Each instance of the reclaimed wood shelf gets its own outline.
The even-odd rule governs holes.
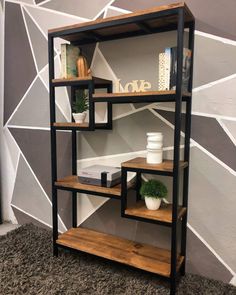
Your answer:
[[[135,103],[146,102],[144,103],[151,102],[174,102],[176,99],[176,94],[175,90],[170,90],[166,91],[157,91],[135,92],[131,92],[109,93],[97,93],[93,94],[92,99],[93,97],[94,102],[101,102],[122,103]],[[190,98],[191,94],[187,92],[183,94],[183,101],[185,101],[189,96]]]
[[[53,127],[57,128],[55,129],[68,130],[72,130],[74,129],[84,131],[91,131],[88,123],[85,122],[85,123],[66,122],[65,122],[55,122],[54,124],[53,122]],[[94,127],[96,128],[94,129],[106,129],[107,125],[107,123],[95,123]],[[93,128],[92,130],[94,130]]]
[[[132,159],[122,163],[121,166],[126,168],[138,170],[138,169],[143,170],[158,172],[162,172],[173,173],[173,168],[174,164],[173,160],[162,160],[164,161],[160,164],[148,164],[145,157],[138,157],[133,159]],[[179,168],[182,169],[187,167],[188,165],[188,163],[184,161],[180,161],[179,164]]]
[[[70,176],[68,176],[59,180],[55,182],[55,186],[58,188],[68,190],[73,190],[84,193],[95,195],[103,196],[112,198],[116,198],[120,199],[121,195],[121,184],[111,187],[105,187],[86,184],[83,184],[79,182],[79,180],[78,176],[74,175]],[[132,179],[131,181],[127,183],[128,189],[129,189],[133,188],[134,182]]]
[[[61,129],[68,128],[84,129],[89,127],[89,124],[87,123],[83,123],[67,122],[57,122],[53,123],[53,126],[58,128],[56,129],[60,129],[61,127]]]
[[[171,224],[172,222],[172,205],[170,204],[163,204],[160,208],[159,210],[149,210],[147,209],[144,201],[139,201],[134,205],[130,207],[128,207],[125,211],[126,217],[130,216],[143,218],[145,219],[157,221]],[[186,212],[186,208],[182,207],[179,207],[178,210],[177,219],[179,219],[183,217]]]
[[[132,13],[61,27],[49,30],[48,35],[50,100],[52,169],[53,241],[53,254],[58,257],[58,248],[74,249],[85,252],[170,278],[170,295],[176,294],[176,290],[178,274],[185,275],[188,190],[189,156],[190,150],[192,83],[194,48],[195,18],[185,3],[181,2],[157,7]],[[72,175],[57,180],[57,158],[56,129],[91,130],[99,129],[99,124],[95,124],[94,116],[96,103],[105,102],[107,106],[107,123],[105,127],[100,125],[101,129],[112,129],[112,110],[113,104],[128,103],[142,103],[175,102],[176,106],[175,111],[174,148],[174,158],[178,164],[175,170],[173,161],[165,160],[160,164],[148,164],[145,158],[136,158],[122,163],[121,172],[121,184],[110,188],[79,183],[77,172],[76,158],[78,147],[78,142],[74,132],[70,132],[72,136]],[[82,78],[64,79],[55,79],[54,46],[56,38],[61,38],[68,41],[75,46],[112,40],[116,40],[152,34],[154,38],[160,37],[156,33],[172,31],[176,29],[177,43],[172,45],[177,47],[177,67],[176,90],[164,91],[157,91],[112,93],[113,89],[112,81],[90,76]],[[159,224],[171,227],[171,241],[170,250],[162,249],[149,245],[128,240],[92,230],[83,228],[77,228],[77,192],[121,200],[120,213],[122,217],[137,220],[147,223]],[[72,86],[72,102],[75,95],[75,89],[88,89],[91,116],[89,126],[72,123],[54,123],[55,113],[55,87]],[[128,189],[136,188],[136,200],[140,199],[139,191],[143,173],[155,174],[173,177],[172,205],[163,206],[160,210],[152,211],[146,209],[143,202],[139,201],[134,205],[129,205],[128,194]],[[57,190],[64,190],[72,192],[72,229],[58,236],[58,219]],[[184,46],[191,50],[190,75],[188,86],[189,92],[184,92],[182,78],[183,74],[182,59]],[[179,161],[181,130],[181,118],[182,102],[186,102],[185,122],[184,161]],[[185,169],[182,184],[183,190],[182,207],[178,206],[181,169]],[[135,182],[127,182],[128,172],[136,172]],[[181,240],[178,244],[179,238],[178,226],[181,226]],[[185,46],[184,38],[188,32],[188,42]],[[95,93],[96,88],[105,89]],[[181,255],[178,255],[177,249],[181,249]],[[158,125],[153,127],[158,130]]]
[[[61,27],[49,30],[49,36],[60,37],[71,42],[78,45],[111,40],[131,37],[166,31],[176,30],[178,22],[178,13],[179,9],[184,9],[184,16],[186,24],[194,20],[194,18],[191,12],[185,3],[181,2],[152,8],[150,9],[142,10],[132,13],[111,17],[104,19],[98,19],[94,21]]]
[[[171,255],[169,250],[158,248],[153,246],[135,242],[111,235],[84,228],[72,228],[59,236],[56,242],[59,245],[81,251],[131,266],[147,271],[167,277],[170,277],[171,265]],[[177,269],[178,271],[184,259],[184,256],[178,256],[177,263]]]
[[[65,78],[60,78],[52,79],[52,85],[55,86],[63,86],[82,85],[88,85],[89,82],[93,81],[93,82],[97,89],[98,88],[102,88],[108,85],[108,84],[112,84],[112,81],[110,80],[105,79],[93,76],[89,76],[85,77]]]

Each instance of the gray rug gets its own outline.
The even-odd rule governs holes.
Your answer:
[[[21,227],[9,233],[5,236],[0,237],[0,295],[14,294],[19,295],[24,294],[43,294],[47,295],[54,294],[70,294],[76,295],[95,294],[108,295],[117,294],[142,295],[169,294],[168,282],[164,280],[160,280],[157,276],[116,263],[82,253],[78,254],[73,254],[69,252],[61,251],[58,258],[52,257],[51,231],[40,228],[30,224]],[[236,289],[232,286],[217,281],[211,280],[195,275],[188,274],[181,279],[178,290],[178,294],[185,295],[189,294],[214,295],[227,295],[236,294]]]

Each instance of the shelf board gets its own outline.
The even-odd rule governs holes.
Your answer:
[[[54,124],[53,122],[53,127],[55,127],[55,129],[62,130],[72,130],[89,131],[93,131],[96,129],[108,129],[108,124],[106,123],[95,123],[94,129],[90,129],[89,125],[88,123],[84,123],[66,122],[55,122]]]
[[[78,176],[72,175],[73,176],[68,176],[55,182],[55,184],[58,188],[62,188],[70,190],[77,190],[75,191],[91,194],[104,196],[108,197],[112,197],[119,198],[120,200],[121,194],[121,184],[111,187],[105,187],[97,186],[93,185],[83,184],[79,182]],[[132,188],[133,184],[133,181],[129,182],[128,183],[128,189]]]
[[[83,123],[67,122],[57,122],[53,123],[54,128],[55,127],[58,127],[58,129],[69,128],[84,129],[89,127],[89,124],[87,123]]]
[[[114,261],[118,262],[166,277],[170,277],[171,266],[171,256],[170,251],[152,246],[128,240],[92,230],[84,228],[73,228],[58,236],[57,244],[59,245],[67,247],[105,258]],[[184,259],[184,256],[178,256],[177,263],[177,271],[178,271]]]
[[[173,164],[174,164],[173,160],[162,160],[164,161],[160,164],[151,164],[147,163],[146,158],[142,157],[138,157],[122,163],[121,166],[126,168],[147,170],[154,171],[166,172],[173,173]],[[182,169],[187,167],[188,165],[188,163],[184,161],[180,161],[179,164],[179,168],[181,168]]]
[[[102,88],[112,83],[112,81],[92,76],[88,76],[86,77],[67,78],[67,79],[62,78],[52,79],[52,84],[55,86],[65,86],[82,85],[87,85],[92,81],[94,82],[95,86]]]
[[[130,103],[151,102],[168,102],[168,101],[172,102],[176,100],[176,91],[174,90],[171,90],[167,91],[158,91],[136,92],[131,92],[109,93],[96,93],[92,95],[94,102],[103,102],[122,103]],[[183,102],[184,100],[192,95],[188,92],[187,92],[183,94]]]
[[[135,204],[135,205],[130,207],[125,210],[125,214],[131,216],[144,218],[146,219],[158,221],[168,223],[172,223],[172,205],[170,204],[163,204],[160,208],[159,210],[149,210],[147,209],[144,201],[140,201]],[[186,212],[186,208],[184,207],[179,207],[178,210],[178,219],[179,219],[184,216]]]
[[[104,19],[99,19],[92,21],[51,29],[48,32],[50,36],[63,38],[78,45],[111,40],[154,33],[173,30],[177,30],[178,18],[178,11],[183,8],[184,12],[184,16],[186,25],[195,19],[185,3],[181,2],[167,5],[160,6],[127,14],[122,14],[118,16],[111,17]]]

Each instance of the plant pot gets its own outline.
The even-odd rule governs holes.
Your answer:
[[[150,210],[158,210],[161,204],[161,198],[157,198],[149,197],[145,196],[145,201],[146,207]]]
[[[83,123],[85,120],[86,116],[86,112],[82,112],[84,113],[72,113],[74,119],[76,123]]]

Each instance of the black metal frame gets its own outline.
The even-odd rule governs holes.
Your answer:
[[[57,244],[58,232],[58,200],[57,191],[62,190],[71,191],[72,195],[72,226],[77,228],[77,192],[87,193],[103,197],[117,198],[121,200],[121,216],[141,221],[164,225],[171,227],[171,258],[170,293],[175,295],[177,278],[179,274],[185,275],[186,251],[187,221],[187,213],[180,219],[181,223],[181,245],[180,254],[185,258],[178,274],[177,272],[177,240],[179,236],[177,229],[178,221],[177,214],[179,199],[179,177],[180,171],[179,167],[180,153],[181,119],[182,102],[186,102],[185,138],[184,149],[184,161],[189,163],[190,145],[191,121],[192,82],[193,66],[194,34],[195,25],[194,16],[191,22],[185,20],[184,7],[168,10],[144,15],[136,16],[126,19],[105,22],[74,29],[65,29],[65,31],[49,33],[48,37],[50,100],[51,142],[52,193],[53,233],[53,255],[58,256],[58,247],[68,248]],[[57,180],[57,170],[56,131],[61,129],[66,130],[71,130],[72,136],[72,174],[77,175],[77,130],[89,131],[97,129],[112,129],[112,103],[135,103],[141,101],[146,102],[175,101],[175,107],[174,150],[174,161],[173,172],[156,171],[145,169],[138,169],[122,167],[121,188],[121,199],[120,197],[109,194],[71,188],[65,188],[55,184]],[[96,99],[92,96],[95,88],[106,88],[108,93],[112,93],[112,81],[102,82],[98,85],[92,80],[84,81],[75,81],[57,82],[53,81],[54,77],[54,38],[66,36],[82,32],[90,31],[88,38],[79,42],[72,42],[75,44],[91,43],[95,41],[104,41],[114,39],[125,38],[164,31],[177,30],[177,72],[176,93],[172,95],[152,96],[126,97],[120,96],[111,99],[100,97]],[[142,173],[148,173],[168,176],[173,178],[173,192],[172,223],[161,222],[139,217],[131,216],[124,213],[127,206],[127,171],[136,172],[136,201],[140,200],[139,190],[141,185],[141,177]],[[89,128],[69,127],[62,127],[54,126],[55,119],[55,87],[60,86],[72,86],[72,100],[75,88],[88,88],[89,92]],[[189,84],[189,94],[185,95],[182,91],[182,71],[184,36],[184,29],[189,28],[189,48],[192,52],[191,73],[191,78]],[[131,32],[123,33],[119,36],[101,37],[93,31],[98,29],[126,24],[128,23],[139,23],[140,31],[133,33]],[[146,20],[160,18],[172,15],[178,15],[178,23],[173,25],[169,25],[156,30],[150,30],[142,21]],[[95,104],[103,101],[107,102],[107,123],[95,124]],[[183,197],[182,206],[187,209],[188,205],[188,195],[189,165],[183,169]]]

